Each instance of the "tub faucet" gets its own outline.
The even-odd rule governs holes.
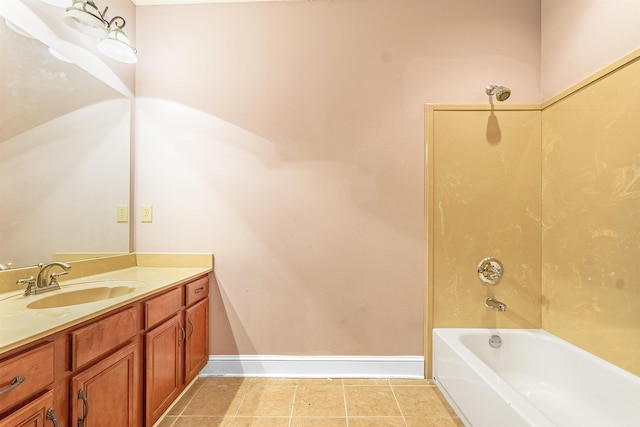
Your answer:
[[[488,297],[485,302],[486,306],[490,308],[495,309],[502,312],[506,311],[506,304],[491,297]]]
[[[69,264],[62,262],[53,262],[46,264],[39,264],[39,272],[36,281],[36,286],[35,293],[41,293],[50,291],[60,289],[60,286],[57,280],[57,277],[67,274],[71,267]],[[54,273],[49,276],[49,271],[53,266],[60,266],[64,271],[58,273]],[[48,282],[48,276],[51,278]]]

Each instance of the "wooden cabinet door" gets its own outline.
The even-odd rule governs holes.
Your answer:
[[[71,425],[79,427],[128,427],[136,425],[139,408],[137,396],[141,393],[138,380],[137,353],[137,343],[133,342],[120,350],[96,363],[85,370],[73,376],[71,380],[71,410]]]
[[[208,361],[209,353],[209,299],[207,298],[185,310],[186,347],[185,345],[185,383],[189,383],[200,371],[204,367]]]
[[[145,336],[145,357],[146,367],[145,390],[146,412],[145,424],[149,426],[153,425],[183,389],[183,358],[185,335],[185,330],[182,324],[182,312],[179,312],[156,328],[148,332]]]
[[[53,404],[53,390],[48,392],[17,410],[5,418],[0,420],[0,427],[59,427],[52,408]]]

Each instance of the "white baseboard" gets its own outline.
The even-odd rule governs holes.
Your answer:
[[[265,377],[288,378],[396,378],[419,379],[424,378],[424,357],[420,356],[289,356],[267,355],[210,355],[208,363],[200,373],[200,377]]]

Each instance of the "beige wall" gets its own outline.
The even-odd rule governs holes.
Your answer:
[[[432,256],[429,275],[433,301],[433,327],[541,328],[540,304],[540,111],[519,110],[493,111],[480,107],[476,110],[448,110],[444,107],[432,107],[430,117],[428,142],[432,147],[429,159],[431,184],[429,188],[432,219],[428,241],[429,252]],[[504,267],[504,278],[496,286],[487,286],[480,281],[477,272],[478,262],[487,257],[499,258]],[[485,299],[490,296],[507,304],[507,312],[500,312],[486,307]]]
[[[543,110],[543,235],[543,326],[547,330],[635,373],[640,374],[640,287],[640,180],[640,157],[638,153],[638,137],[640,130],[640,62],[635,62]]]
[[[213,301],[212,354],[272,354],[423,355],[424,330],[424,139],[423,103],[428,102],[487,102],[483,87],[494,82],[512,86],[517,102],[539,101],[539,0],[513,2],[509,0],[464,1],[457,4],[442,0],[350,0],[337,2],[283,2],[179,6],[137,7],[138,46],[136,140],[136,203],[154,206],[154,223],[136,225],[137,251],[214,252],[221,293]],[[510,19],[499,19],[496,8]]]

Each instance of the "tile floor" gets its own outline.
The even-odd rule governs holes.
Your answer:
[[[200,378],[174,406],[158,427],[362,427],[462,427],[462,424],[432,381],[428,380],[288,379],[234,378]]]

